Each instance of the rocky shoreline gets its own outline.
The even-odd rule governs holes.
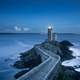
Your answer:
[[[61,65],[58,77],[54,80],[80,80],[80,73],[74,70],[75,69],[71,66],[65,66]],[[64,55],[62,56],[60,56],[62,60],[61,63],[66,60],[71,60],[69,59],[75,58],[71,55],[72,53],[72,51],[68,49],[70,48],[68,47],[74,46],[74,45],[70,43],[70,45],[64,44],[64,41],[63,41],[61,42],[60,42],[62,46],[60,46],[60,48],[62,52]],[[69,42],[69,41],[68,40],[68,42]]]
[[[18,69],[26,69],[19,72],[14,76],[16,79],[23,75],[24,74],[29,71],[33,68],[39,65],[42,61],[41,60],[41,56],[37,54],[34,48],[33,48],[28,51],[20,54],[20,60],[16,61],[13,66]],[[27,71],[26,68],[29,68]]]
[[[37,66],[42,62],[41,57],[41,56],[37,54],[34,48],[34,46],[32,49],[26,52],[20,54],[20,60],[15,62],[13,66],[16,68],[21,69],[29,68],[29,70],[24,70],[20,72],[19,72],[16,74],[15,75],[16,80],[18,78],[24,74],[29,71],[36,66]],[[51,51],[54,52],[61,57],[61,64],[64,60],[68,60],[74,58],[71,54],[73,53],[71,52],[73,51],[69,50],[69,47],[73,46],[73,44],[66,40],[65,40],[61,42],[54,41],[50,42],[46,41],[41,44],[39,44],[40,46],[45,48],[46,49]],[[57,77],[53,80],[79,80],[80,76],[80,73],[76,72],[72,67],[66,67],[61,65],[58,74],[59,72],[58,77]],[[57,51],[59,52],[56,52]]]

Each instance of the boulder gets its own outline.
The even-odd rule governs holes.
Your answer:
[[[64,71],[63,80],[80,80],[78,75],[77,74],[74,70],[67,69]]]
[[[41,60],[41,56],[37,54],[34,48],[33,48],[27,52],[21,53],[20,58],[20,60],[15,62],[13,66],[20,69],[21,68],[28,68],[26,67],[31,68],[32,68],[38,65],[42,62]]]
[[[60,56],[62,61],[74,58],[72,55],[72,51],[70,50],[69,49],[70,46],[73,46],[73,44],[66,40],[65,40],[61,42],[60,43],[59,47],[61,51]],[[59,53],[58,52],[58,54],[59,54]]]
[[[23,64],[25,64],[24,61],[16,61],[13,66],[16,68],[20,69],[25,68],[27,67]]]
[[[73,46],[74,45],[70,42],[66,40],[62,40],[64,41],[60,42],[61,45],[71,47],[69,46]]]
[[[29,71],[31,70],[23,70],[19,72],[14,75],[14,78],[17,79]]]
[[[72,67],[68,67],[62,66],[60,70],[59,69],[59,74],[56,80],[80,80],[80,73],[77,73]]]

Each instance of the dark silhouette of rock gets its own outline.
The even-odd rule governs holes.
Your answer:
[[[16,61],[13,66],[16,68],[21,69],[25,68],[29,68],[29,70],[25,70],[21,71],[14,75],[16,76],[13,76],[17,79],[18,78],[30,70],[34,67],[39,65],[42,61],[41,60],[41,56],[38,54],[36,52],[34,48],[32,48],[32,49],[26,52],[20,54],[20,60]]]
[[[38,65],[42,62],[41,60],[41,56],[38,54],[36,52],[34,48],[33,48],[27,52],[21,53],[20,56],[20,60],[15,62],[13,66],[20,69],[21,68],[28,68],[26,67],[32,68]]]
[[[74,45],[70,42],[66,40],[65,40],[61,42],[55,41],[50,42],[46,41],[39,45],[42,47],[53,52],[54,53],[60,56],[61,58],[61,62],[65,60],[67,60],[73,58],[72,54],[71,56],[72,51],[69,50],[69,46],[70,47]],[[20,61],[16,61],[14,65],[14,67],[19,68],[17,69],[25,68],[29,67],[31,71],[32,68],[38,65],[42,62],[41,60],[41,56],[38,54],[36,52],[34,48],[32,48],[32,49],[26,52],[20,54]],[[72,67],[67,67],[61,66],[58,72],[59,72],[58,77],[57,77],[53,80],[80,80],[80,74],[75,71],[74,70]],[[24,70],[20,72],[15,75],[15,77],[16,79],[23,75],[24,74],[30,70],[28,70]]]
[[[60,55],[62,61],[73,58],[72,53],[71,49],[70,51],[69,48],[71,46],[73,46],[73,44],[66,40],[65,40],[61,42],[60,43],[59,48],[61,51],[61,53],[56,53]]]
[[[18,68],[19,69],[25,68],[27,67],[23,64],[25,64],[24,61],[16,61],[14,65],[14,67]]]
[[[55,80],[80,80],[80,73],[77,72],[71,67],[60,66],[62,67],[60,68],[58,76]]]
[[[19,72],[15,75],[14,74],[15,79],[17,79],[29,71],[31,70],[24,70]]]
[[[67,69],[64,71],[63,80],[80,80],[77,74],[74,70]]]
[[[62,44],[60,45],[71,47],[69,46],[73,46],[74,45],[70,42],[66,40],[63,41],[59,43]]]

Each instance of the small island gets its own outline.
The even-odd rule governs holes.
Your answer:
[[[50,74],[53,75],[53,79],[51,80],[79,80],[80,76],[80,73],[76,72],[73,67],[68,67],[61,65],[64,60],[68,60],[74,58],[71,54],[72,54],[72,51],[68,49],[70,48],[68,47],[74,46],[72,43],[66,40],[60,42],[55,39],[55,35],[56,34],[52,33],[52,28],[50,25],[48,28],[48,40],[45,40],[43,43],[35,45],[32,49],[23,53],[20,53],[20,60],[16,61],[13,66],[18,69],[25,69],[21,71],[14,75],[14,76],[17,80],[19,78],[30,71],[31,70],[37,66],[38,66],[45,61],[42,60],[42,56],[39,54],[37,54],[36,49],[35,47],[38,46],[43,49],[48,50],[46,51],[50,51],[54,54],[59,56],[60,58],[58,69],[57,71],[55,68],[56,72],[55,75],[56,73],[55,77],[54,74]],[[28,70],[26,69],[27,67],[28,69]]]

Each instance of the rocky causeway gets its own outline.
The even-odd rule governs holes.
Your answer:
[[[62,62],[66,61],[64,60],[69,60],[75,57],[71,55],[72,53],[71,49],[70,51],[69,48],[70,47],[74,45],[70,42],[66,40],[60,42],[56,41],[54,41],[48,42],[47,40],[43,42],[43,43],[35,45],[32,49],[26,52],[20,54],[20,60],[16,61],[13,66],[16,68],[21,69],[26,69],[22,71],[17,73],[14,77],[17,79],[18,79],[22,76],[29,72],[37,66],[38,66],[42,63],[48,58],[46,56],[42,61],[42,56],[35,51],[35,46],[38,46],[42,49],[46,51],[44,52],[49,51],[53,52],[51,53],[54,54],[55,54],[59,56],[60,56],[60,60],[59,63],[60,63],[58,67],[58,70],[55,69],[57,73],[56,73],[50,74],[53,75],[53,76],[52,80],[79,80],[80,76],[80,73],[76,71],[75,72],[75,68],[71,66],[66,66],[62,65]],[[43,72],[45,68],[43,66]],[[29,68],[27,71],[26,68]],[[56,77],[54,77],[55,74],[56,74]],[[52,56],[52,55],[48,54],[51,56]],[[44,78],[43,80],[45,80]],[[47,76],[47,73],[46,74]]]

